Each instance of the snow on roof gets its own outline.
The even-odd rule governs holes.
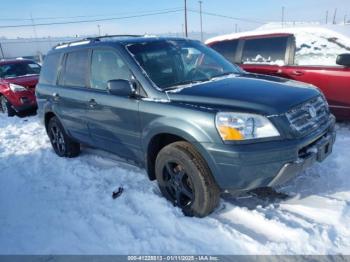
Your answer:
[[[223,35],[215,37],[208,39],[205,43],[207,44],[220,41],[227,40],[237,39],[243,37],[262,35],[280,34],[284,33],[289,34],[311,34],[325,37],[330,38],[336,38],[350,46],[350,38],[344,35],[329,29],[322,27],[290,27],[286,28],[277,28],[269,29],[263,30],[265,29],[259,29],[251,31],[236,33]]]

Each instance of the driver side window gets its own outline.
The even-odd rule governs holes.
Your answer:
[[[90,82],[91,88],[102,90],[107,90],[107,82],[110,80],[122,79],[125,80],[130,80],[130,72],[128,68],[121,58],[117,53],[112,50],[95,49],[97,50],[93,50],[92,56],[91,69],[91,75]]]

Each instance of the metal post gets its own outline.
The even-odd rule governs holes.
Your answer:
[[[329,14],[327,9],[326,14],[326,24],[328,24],[328,14]]]
[[[200,9],[200,23],[201,37],[201,38],[202,43],[204,39],[203,36],[203,30],[202,15],[202,1],[199,1]]]
[[[285,13],[284,15],[285,11],[285,7],[283,5],[282,7],[282,21],[281,19],[282,23],[282,29],[284,26],[284,19]]]
[[[185,14],[185,36],[186,38],[188,37],[188,33],[187,18],[187,0],[184,0],[185,8],[184,10]]]

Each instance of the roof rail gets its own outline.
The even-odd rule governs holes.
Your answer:
[[[98,41],[101,39],[107,38],[120,37],[142,37],[145,35],[134,35],[123,34],[119,35],[109,35],[101,36],[93,37],[89,37],[86,39]]]
[[[53,49],[57,49],[80,45],[86,44],[99,41],[102,39],[106,38],[121,37],[141,37],[144,35],[107,35],[105,36],[89,37],[75,41],[67,42],[60,43],[53,47]]]
[[[66,47],[79,45],[86,44],[90,43],[91,41],[90,39],[84,38],[86,39],[81,39],[76,41],[68,42],[64,42],[60,43],[53,47],[53,49],[57,49],[64,48]]]

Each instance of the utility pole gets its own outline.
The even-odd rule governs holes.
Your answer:
[[[337,9],[336,7],[334,14],[333,20],[333,24],[336,24],[336,17],[337,13]]]
[[[202,43],[204,39],[203,36],[203,29],[202,14],[202,2],[201,0],[199,1],[200,11],[200,23],[201,37],[201,38]]]
[[[185,36],[187,39],[188,35],[188,31],[187,18],[187,0],[184,0],[184,4],[185,6],[184,10],[185,14]]]
[[[32,23],[32,27],[35,39],[36,37],[37,39],[37,33],[34,20],[31,12],[30,17]]]
[[[347,15],[344,15],[344,25],[346,25],[347,21]]]
[[[238,24],[235,24],[235,33],[239,32],[238,31]]]
[[[285,8],[286,7],[282,6],[282,21],[281,19],[282,23],[282,29],[284,26],[284,20],[285,12]]]
[[[38,41],[37,43],[37,38],[38,38],[36,29],[34,19],[32,15],[32,13],[30,13],[30,17],[32,24],[33,31],[35,40],[34,40],[37,51],[37,53],[39,56],[40,58],[40,53],[41,55],[39,48]]]
[[[3,50],[1,42],[0,44],[0,48],[1,54],[3,59],[5,59],[4,53]]]
[[[327,9],[326,14],[326,24],[328,24],[328,14],[329,14]]]
[[[99,24],[97,25],[98,29],[98,36],[101,36],[101,25]]]

